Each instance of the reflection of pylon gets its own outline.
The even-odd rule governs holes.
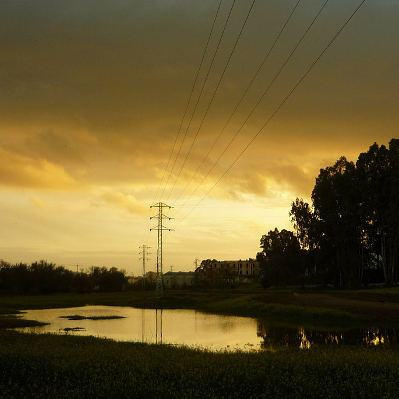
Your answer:
[[[158,208],[158,214],[149,219],[158,218],[158,225],[150,230],[158,230],[158,239],[157,262],[157,268],[156,291],[156,297],[158,298],[162,297],[163,293],[162,276],[163,269],[162,265],[163,259],[162,247],[163,237],[163,231],[166,230],[170,231],[172,230],[163,226],[163,218],[171,219],[163,214],[163,208],[170,208],[172,207],[160,202],[150,207],[153,208]]]
[[[162,317],[162,313],[163,309],[158,310],[158,308],[156,308],[156,344],[162,344],[163,336]]]

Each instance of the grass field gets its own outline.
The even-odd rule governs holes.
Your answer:
[[[333,291],[323,292],[319,290],[299,291],[295,288],[265,291],[251,286],[251,289],[194,291],[166,291],[161,301],[157,301],[153,292],[136,292],[85,294],[63,294],[47,296],[17,297],[0,297],[0,398],[242,398],[399,398],[399,350],[396,346],[360,347],[313,347],[309,350],[287,349],[257,353],[213,353],[185,348],[119,342],[89,337],[24,334],[4,329],[7,323],[19,323],[18,311],[22,309],[82,306],[86,304],[146,307],[189,308],[211,312],[269,318],[286,323],[310,325],[355,325],[377,319],[369,317],[371,308],[387,309],[392,317],[380,320],[394,325],[399,295],[398,288],[357,291]],[[317,303],[325,301],[328,307],[318,307]],[[343,311],[342,307],[350,310],[351,306],[355,311]]]
[[[227,398],[399,398],[399,354],[397,350],[380,348],[361,349],[349,347],[306,350],[285,350],[277,352],[247,353],[209,353],[190,349],[129,343],[120,343],[96,338],[46,335],[34,335],[3,331],[0,335],[2,344],[0,348],[0,396],[4,398]]]

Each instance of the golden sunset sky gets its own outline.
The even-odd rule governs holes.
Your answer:
[[[309,198],[319,169],[330,165],[342,155],[353,161],[373,143],[387,144],[392,137],[399,138],[399,2],[395,0],[366,0],[335,40],[328,45],[360,4],[362,0],[285,0],[256,1],[244,25],[253,0],[222,0],[202,66],[201,61],[220,0],[183,1],[155,0],[4,0],[0,2],[0,205],[1,223],[0,258],[13,263],[44,259],[73,269],[93,266],[120,267],[135,275],[141,274],[140,245],[151,246],[147,270],[155,270],[157,234],[149,229],[157,224],[150,206],[160,201],[174,207],[164,213],[175,219],[163,223],[174,231],[164,233],[164,270],[193,270],[195,259],[244,259],[257,256],[261,236],[274,228],[290,228],[288,212],[295,197]],[[321,8],[322,11],[294,52],[295,48]],[[222,37],[223,28],[231,9],[231,14]],[[263,66],[250,85],[263,60]],[[189,101],[198,70],[199,74]]]

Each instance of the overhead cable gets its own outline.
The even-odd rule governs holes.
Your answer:
[[[206,44],[196,75],[185,109],[175,140],[173,146],[172,150],[169,157],[168,162],[163,175],[162,180],[155,197],[153,203],[154,203],[158,195],[159,190],[163,183],[167,170],[169,167],[172,156],[176,146],[177,140],[183,125],[187,112],[190,103],[193,95],[194,91],[206,54],[211,38],[219,13],[223,0],[220,0],[216,13]],[[166,186],[165,184],[161,197],[162,197]]]
[[[223,178],[231,169],[242,156],[250,146],[270,122],[287,101],[302,82],[322,57],[328,49],[356,14],[365,2],[367,0],[362,0],[360,3],[323,50],[291,90],[280,104],[275,110],[264,124],[258,131],[230,165],[226,170],[214,184],[198,202],[176,225],[180,224],[184,219],[192,213],[195,209],[210,193]]]
[[[223,37],[234,6],[236,0],[233,0],[229,13],[224,25],[222,33],[220,37],[215,51],[210,65],[208,69],[207,73],[198,97],[193,111],[184,135],[174,161],[173,165],[171,169],[166,183],[162,192],[161,197],[162,199],[165,189],[168,184],[176,164],[176,162],[180,154],[183,144],[185,140],[192,121],[200,100],[209,76],[211,70],[217,54]]]
[[[206,110],[188,151],[178,174],[176,178],[173,186],[170,192],[167,200],[169,200],[170,196],[173,191],[177,181],[178,180],[183,169],[187,161],[189,154],[190,154],[199,133],[206,117],[212,104],[228,66],[230,62],[234,52],[237,46],[247,22],[253,8],[256,0],[253,0],[245,19],[243,24],[238,35],[234,45],[231,51],[228,59],[223,70]]]
[[[204,50],[202,56],[190,94],[186,106],[178,131],[176,135],[173,147],[171,151],[167,165],[164,171],[162,179],[152,202],[154,204],[156,200],[161,187],[162,187],[165,176],[170,164],[171,159],[176,146],[177,140],[179,135],[192,97],[203,63],[216,23],[220,10],[223,0],[220,0],[211,28],[210,32],[208,36]],[[149,238],[149,231],[150,233],[149,227],[150,215],[149,213],[147,220],[147,225],[144,233],[143,242],[147,242]],[[163,191],[162,193],[161,197],[163,195]]]
[[[244,92],[227,121],[206,155],[203,159],[201,163],[186,185],[180,193],[174,202],[177,202],[181,196],[185,191],[199,171],[204,163],[208,158],[211,152],[219,140],[232,118],[241,104],[244,98],[248,92],[261,70],[265,63],[268,59],[277,42],[284,31],[294,13],[298,6],[301,1],[302,0],[298,0],[286,21],[280,31],[275,40],[258,68],[251,81]],[[183,205],[184,206],[191,197],[196,191],[198,187],[190,196]],[[205,179],[203,179],[199,186],[200,186]]]

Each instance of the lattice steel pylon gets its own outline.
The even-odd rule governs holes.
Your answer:
[[[140,247],[143,251],[139,253],[144,255],[143,256],[140,260],[142,259],[143,260],[142,275],[142,289],[145,290],[145,275],[146,271],[145,262],[149,259],[146,255],[151,253],[147,252],[147,249],[151,248],[144,244],[142,247]]]
[[[156,297],[160,299],[163,295],[163,286],[162,282],[163,264],[162,266],[163,260],[163,250],[162,246],[163,240],[163,230],[171,231],[171,229],[166,228],[163,224],[163,219],[165,218],[171,221],[171,218],[163,214],[163,209],[166,208],[172,208],[172,207],[160,202],[150,207],[151,208],[158,208],[158,214],[150,218],[151,219],[158,218],[158,223],[157,227],[151,228],[150,230],[158,230],[158,238],[157,261],[157,265],[156,288]]]

